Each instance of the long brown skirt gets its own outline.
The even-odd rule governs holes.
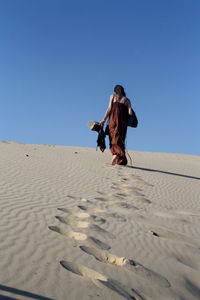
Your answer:
[[[126,105],[122,103],[117,102],[113,102],[112,106],[109,123],[109,129],[110,149],[112,154],[117,156],[116,157],[112,163],[114,166],[115,164],[122,165],[127,165],[127,159],[125,153],[125,141],[127,130],[128,110]]]

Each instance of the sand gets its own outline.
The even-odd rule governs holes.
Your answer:
[[[200,156],[176,154],[129,151],[134,164],[126,167],[106,165],[112,159],[108,149],[104,154],[92,148],[22,144],[14,142],[0,142],[0,207],[0,299],[38,299],[42,300],[91,299],[116,299],[187,300],[200,299]]]

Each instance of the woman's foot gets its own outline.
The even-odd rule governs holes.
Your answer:
[[[116,164],[116,161],[117,155],[113,155],[113,156],[111,164],[114,165]]]

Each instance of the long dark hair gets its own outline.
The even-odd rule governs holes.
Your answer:
[[[126,97],[126,94],[123,87],[120,85],[116,85],[114,88],[114,92],[118,95],[122,95],[122,96]]]

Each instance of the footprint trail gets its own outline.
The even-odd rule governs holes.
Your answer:
[[[93,256],[96,259],[101,262],[118,266],[120,266],[128,270],[133,272],[137,275],[151,281],[151,282],[163,287],[170,287],[170,284],[168,280],[159,274],[145,267],[141,264],[131,259],[130,259],[123,257],[119,257],[115,255],[111,254],[106,251],[102,251],[98,249],[85,246],[80,246],[80,249],[88,254]]]
[[[55,216],[56,219],[60,221],[60,222],[70,226],[84,229],[85,228],[93,232],[96,232],[103,235],[107,236],[112,239],[116,237],[115,236],[99,226],[95,224],[90,224],[89,222],[83,221],[75,221],[71,220],[68,218],[59,216]]]
[[[71,272],[80,276],[82,276],[89,279],[96,285],[101,288],[106,288],[110,289],[116,293],[120,295],[129,300],[144,300],[146,299],[135,290],[131,288],[126,287],[116,280],[107,277],[95,271],[80,264],[74,263],[75,262],[65,261],[64,260],[60,262],[61,266]]]
[[[88,244],[94,247],[95,246],[101,249],[105,250],[109,250],[111,247],[107,244],[96,238],[92,236],[89,236],[83,233],[79,232],[72,231],[65,229],[63,229],[57,226],[49,226],[49,229],[60,234],[65,236],[68,238],[73,239],[79,241],[87,241],[87,245]]]

